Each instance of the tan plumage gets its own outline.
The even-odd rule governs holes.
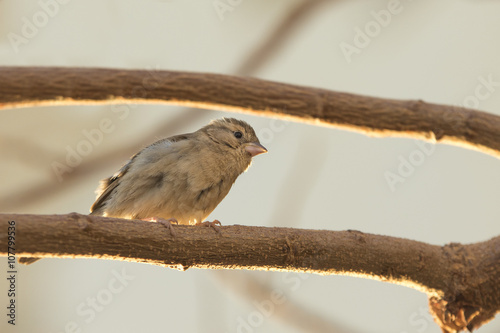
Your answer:
[[[252,127],[245,122],[232,118],[223,118],[213,121],[196,132],[175,136],[158,141],[138,152],[112,177],[104,179],[97,190],[98,196],[90,210],[92,215],[139,219],[158,218],[166,220],[175,219],[181,224],[199,224],[209,215],[228,193],[238,176],[250,166],[252,157],[268,151],[260,143]],[[23,257],[18,259],[21,264],[31,264],[40,258]]]
[[[102,181],[97,191],[98,196],[91,208],[91,214],[114,217],[141,219],[151,218],[176,219],[181,224],[196,224],[202,222],[209,215],[228,193],[238,176],[249,168],[253,156],[267,151],[260,143],[252,127],[243,121],[232,118],[223,118],[211,122],[206,126],[195,132],[171,137],[156,142],[140,151],[113,176]]]

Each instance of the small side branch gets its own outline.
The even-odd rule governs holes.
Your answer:
[[[414,288],[428,294],[430,298],[431,309],[442,327],[475,328],[492,318],[500,309],[500,237],[470,245],[452,244],[442,247],[400,238],[367,234],[357,231],[336,231],[238,226],[224,226],[219,234],[212,229],[189,226],[176,226],[176,237],[161,225],[149,222],[83,215],[73,213],[66,215],[36,215],[0,214],[0,256],[7,256],[8,243],[7,232],[10,221],[15,221],[16,255],[23,256],[72,258],[94,258],[124,260],[165,266],[184,270],[189,268],[214,269],[235,269],[289,271],[327,275],[349,275],[389,282]]]
[[[420,100],[404,101],[371,97],[266,81],[253,78],[201,73],[112,69],[40,67],[0,67],[0,109],[31,106],[53,105],[141,103],[172,104],[218,110],[222,110],[270,116],[302,122],[340,127],[375,136],[402,136],[463,146],[500,157],[500,116],[464,108],[426,103]]]

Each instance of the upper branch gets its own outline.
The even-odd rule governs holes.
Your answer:
[[[212,74],[164,71],[82,68],[33,67],[0,67],[0,108],[7,108],[46,105],[142,103],[159,103],[183,105],[203,108],[250,113],[284,118],[301,122],[335,126],[379,136],[404,136],[464,146],[500,157],[500,116],[458,107],[426,103],[420,100],[406,101],[370,97],[273,82],[251,78]]]

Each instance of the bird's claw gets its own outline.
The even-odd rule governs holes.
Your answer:
[[[209,222],[211,221],[199,222],[194,225],[199,226],[210,227],[214,229],[216,232],[220,234],[221,233],[220,229],[217,225],[221,226],[221,222],[217,220],[213,220],[215,221]]]
[[[176,235],[172,224],[176,224],[177,225],[179,224],[177,220],[174,218],[165,219],[158,217],[151,217],[153,218],[143,219],[145,221],[156,222],[161,224],[168,229],[169,229],[171,236],[175,237]]]

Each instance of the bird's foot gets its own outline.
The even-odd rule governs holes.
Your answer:
[[[217,225],[221,226],[221,222],[217,220],[215,220],[211,222],[209,221],[202,222],[198,222],[194,225],[196,226],[209,227],[213,228],[216,232],[220,234],[221,233],[220,229]]]
[[[165,219],[158,217],[152,217],[150,218],[142,219],[143,221],[156,222],[161,224],[167,228],[168,229],[169,229],[171,236],[175,237],[176,235],[172,224],[176,224],[177,225],[179,224],[177,220],[174,218]]]

